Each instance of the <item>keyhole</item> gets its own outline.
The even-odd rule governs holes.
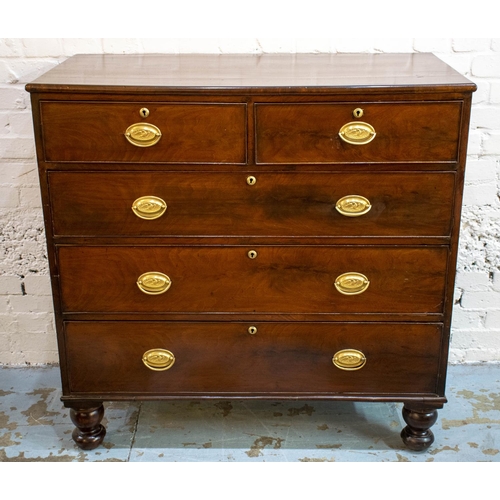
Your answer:
[[[248,177],[247,178],[247,184],[251,186],[255,185],[255,184],[257,181],[255,177],[254,176],[250,176]]]
[[[363,116],[363,109],[359,108],[357,108],[353,111],[353,115],[355,118],[359,118]]]
[[[247,254],[250,259],[255,259],[257,256],[257,252],[254,250],[250,250]]]
[[[140,112],[141,116],[145,118],[146,117],[148,117],[150,112],[149,111],[147,108],[141,108]]]
[[[257,327],[253,326],[250,326],[248,329],[248,333],[252,335],[256,334],[257,332]]]

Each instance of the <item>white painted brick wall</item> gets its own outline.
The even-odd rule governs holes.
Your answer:
[[[299,39],[261,38],[217,39],[183,38],[111,39],[57,38],[19,39],[0,39],[0,256],[0,363],[13,364],[54,363],[58,360],[54,329],[43,225],[30,112],[29,96],[24,89],[24,85],[70,56],[79,53],[197,53],[333,52],[432,52],[477,84],[479,90],[474,94],[460,248],[457,277],[450,358],[452,362],[500,361],[500,38],[303,38]]]

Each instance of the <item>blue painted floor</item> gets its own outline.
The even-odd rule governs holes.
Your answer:
[[[454,365],[449,368],[447,397],[449,401],[439,413],[438,421],[433,427],[435,442],[427,452],[415,453],[405,448],[398,434],[405,424],[401,416],[401,404],[390,403],[230,401],[130,402],[106,403],[103,423],[108,430],[103,445],[92,451],[82,451],[74,445],[71,436],[73,429],[68,410],[61,405],[59,371],[57,367],[31,368],[0,368],[0,462],[7,462],[336,462],[500,462],[500,364]]]

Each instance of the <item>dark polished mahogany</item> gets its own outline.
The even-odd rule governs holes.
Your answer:
[[[444,402],[453,292],[471,99],[476,86],[431,54],[278,55],[85,55],[73,57],[26,86],[31,96],[58,337],[64,402],[76,427],[72,438],[83,450],[97,447],[105,437],[103,401],[135,399],[242,398],[383,401],[404,402],[402,440],[412,451],[426,450],[434,440],[431,429]],[[145,294],[136,283],[140,275],[161,272],[170,279],[170,288],[160,295]],[[352,122],[373,128],[375,138],[364,145],[344,142],[338,132]],[[164,200],[163,213],[156,219],[139,218],[131,208],[142,196]],[[353,218],[337,208],[341,200],[353,196],[368,200],[369,211]],[[366,277],[361,294],[346,295],[339,291],[337,279],[352,272],[345,285]],[[176,360],[164,371],[153,370],[156,357],[142,357],[151,350],[163,350]],[[133,143],[127,135],[135,126],[145,138],[151,128],[161,131],[154,145]]]

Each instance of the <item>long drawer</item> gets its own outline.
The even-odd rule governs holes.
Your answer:
[[[301,164],[308,163],[383,162],[452,162],[457,161],[462,107],[460,102],[427,102],[341,103],[286,104],[256,104],[256,164],[289,163]],[[343,141],[340,135],[345,130],[344,136],[349,142]],[[360,116],[356,117],[357,110],[361,110]]]
[[[448,249],[444,247],[323,246],[262,246],[250,248],[242,246],[210,247],[156,246],[118,247],[91,246],[85,247],[62,246],[57,249],[63,310],[67,312],[200,312],[293,313],[442,313],[444,296]]]
[[[246,105],[235,103],[148,103],[51,102],[41,101],[41,112],[45,161],[114,162],[204,163],[246,163]],[[148,114],[147,118],[142,115],[144,108]]]
[[[107,393],[134,394],[192,395],[264,393],[269,396],[292,394],[299,395],[353,393],[384,395],[395,393],[432,393],[436,391],[442,328],[440,324],[328,323],[265,323],[254,325],[242,323],[77,322],[66,322],[65,327],[65,346],[71,363],[68,367],[70,392],[90,395]],[[248,333],[251,326],[255,327],[254,334]]]
[[[101,235],[210,236],[419,236],[446,236],[450,233],[454,179],[454,173],[256,173],[253,177],[243,173],[149,172],[116,173],[78,172],[51,172],[48,177],[52,203],[54,235]],[[249,176],[256,180],[253,185],[248,185]]]

